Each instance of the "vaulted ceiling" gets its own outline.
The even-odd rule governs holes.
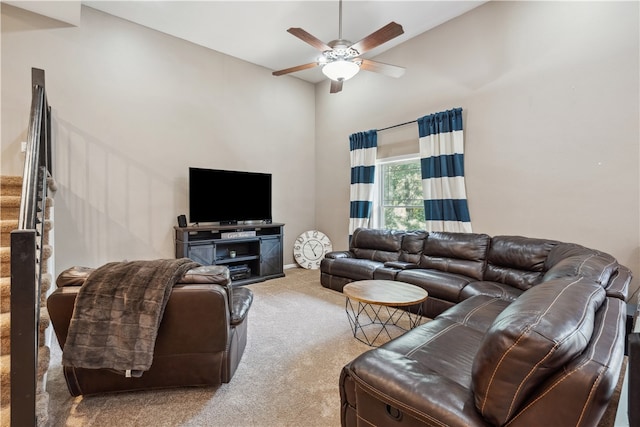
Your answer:
[[[72,25],[81,25],[81,6],[84,5],[141,25],[272,70],[277,70],[316,61],[319,55],[319,51],[285,31],[291,27],[299,27],[326,43],[339,38],[339,4],[338,0],[232,1],[100,1],[87,0],[53,1],[20,1],[2,0],[2,2],[38,13]],[[405,33],[365,53],[362,57],[368,59],[485,3],[481,1],[450,0],[446,1],[343,0],[342,38],[356,42],[392,21],[402,25]],[[291,75],[313,83],[324,80],[320,67],[297,72]]]
[[[337,1],[294,1],[82,1],[83,4],[133,22],[273,70],[277,70],[315,61],[320,52],[285,31],[291,27],[300,27],[326,43],[339,37],[339,5]],[[370,58],[484,3],[483,1],[376,1],[344,0],[343,5],[343,38],[356,42],[394,20],[403,26],[404,34],[366,53],[363,57]],[[319,68],[298,72],[291,75],[315,83],[325,78]]]

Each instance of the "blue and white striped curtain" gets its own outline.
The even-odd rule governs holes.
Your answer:
[[[462,108],[458,108],[437,113],[423,117],[418,120],[423,192],[425,212],[426,230],[433,231],[472,232],[472,227],[467,203],[464,176],[464,154]]]
[[[377,130],[370,130],[365,132],[360,132],[350,135],[350,158],[351,170],[349,235],[350,237],[357,228],[369,228],[373,205],[374,191],[375,165],[377,150]]]

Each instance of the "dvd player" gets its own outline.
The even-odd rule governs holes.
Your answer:
[[[232,281],[237,280],[246,279],[251,277],[251,270],[248,265],[244,264],[238,265],[232,265],[228,266],[230,277]]]

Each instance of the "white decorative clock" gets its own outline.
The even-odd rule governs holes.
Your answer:
[[[303,233],[295,240],[293,252],[295,261],[302,267],[308,269],[316,269],[320,267],[320,263],[326,253],[332,251],[332,244],[329,238],[322,232],[315,230],[310,230]]]

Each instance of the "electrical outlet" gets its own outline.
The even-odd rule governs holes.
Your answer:
[[[21,144],[21,152],[24,153],[27,151],[27,143],[26,141],[22,141]]]

